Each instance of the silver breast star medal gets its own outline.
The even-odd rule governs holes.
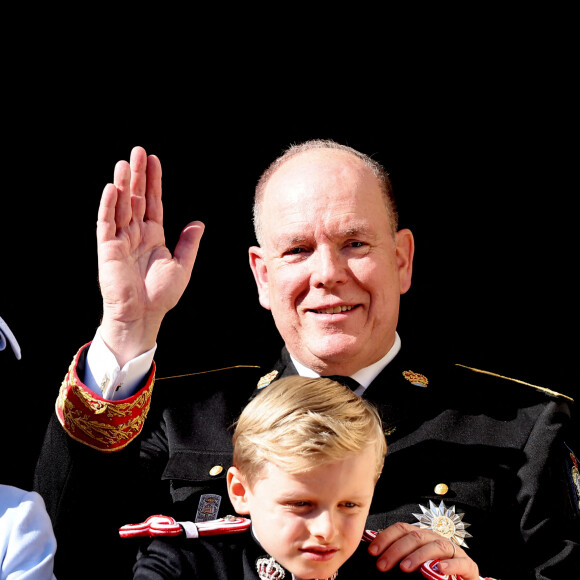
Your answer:
[[[470,538],[473,536],[464,530],[471,525],[462,521],[465,513],[455,513],[455,506],[447,508],[442,500],[438,507],[430,500],[430,509],[419,504],[422,514],[413,514],[419,521],[412,524],[423,529],[429,529],[465,548],[469,547],[465,542],[465,538]]]

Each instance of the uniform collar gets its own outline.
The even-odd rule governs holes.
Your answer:
[[[401,340],[397,332],[394,343],[390,350],[378,361],[366,367],[355,372],[351,377],[361,385],[361,388],[357,389],[356,393],[360,395],[382,371],[395,357],[399,352],[401,348]],[[306,377],[316,378],[321,375],[303,365],[290,354],[290,358],[299,375]]]

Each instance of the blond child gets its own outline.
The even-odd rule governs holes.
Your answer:
[[[251,528],[242,533],[207,536],[195,540],[178,538],[155,539],[142,548],[134,569],[134,578],[139,580],[178,577],[231,580],[292,578],[296,580],[336,578],[340,570],[341,579],[358,576],[363,569],[366,577],[380,574],[362,539],[375,485],[381,473],[386,452],[386,443],[380,418],[373,406],[346,387],[330,379],[294,376],[276,381],[259,393],[245,408],[235,426],[233,464],[227,475],[228,492],[233,506],[239,514],[248,515],[251,520]]]

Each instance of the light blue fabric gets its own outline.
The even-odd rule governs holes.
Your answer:
[[[20,360],[21,356],[21,352],[20,347],[16,339],[8,326],[0,316],[0,351],[4,350],[8,342],[11,346],[16,358]]]
[[[0,580],[55,580],[53,572],[56,542],[51,523],[41,496],[35,492],[29,492],[12,486],[0,485]]]

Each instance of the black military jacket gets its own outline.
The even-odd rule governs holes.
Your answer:
[[[199,539],[165,538],[142,542],[134,569],[133,580],[158,580],[174,578],[182,578],[212,580],[259,580],[257,569],[257,560],[270,557],[249,530],[245,532],[219,536],[210,536]],[[384,579],[395,580],[402,578],[419,580],[422,576],[418,573],[411,576],[395,570],[385,578],[385,574],[377,570],[374,558],[368,554],[368,543],[361,542],[356,552],[339,570],[337,580]],[[292,574],[283,567],[285,580],[291,580]]]
[[[569,446],[571,402],[528,386],[429,358],[403,349],[368,388],[364,396],[377,405],[382,413],[388,445],[387,457],[370,512],[368,528],[378,530],[398,521],[415,523],[422,506],[455,506],[472,537],[466,539],[469,555],[478,563],[481,575],[502,578],[570,578],[578,570],[580,555],[578,490],[573,481]],[[258,376],[254,370],[242,368],[204,374],[198,377],[159,382],[155,387],[145,429],[137,441],[117,453],[101,453],[70,439],[55,418],[49,427],[37,469],[35,489],[43,495],[54,524],[58,543],[55,572],[58,579],[77,578],[80,565],[85,577],[129,578],[137,550],[133,542],[118,538],[118,529],[122,524],[139,522],[154,514],[170,515],[178,520],[190,520],[216,509],[215,495],[222,501],[213,515],[220,517],[234,512],[226,493],[225,476],[231,461],[231,426],[246,402],[255,394]],[[297,373],[285,351],[275,367],[279,377]]]

